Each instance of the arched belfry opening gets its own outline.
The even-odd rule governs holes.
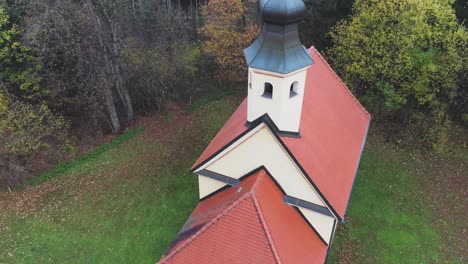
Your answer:
[[[298,81],[295,81],[291,84],[290,89],[290,93],[289,97],[291,98],[297,95],[298,95],[299,89],[299,85]]]
[[[273,85],[271,83],[267,82],[265,82],[264,85],[264,91],[262,95],[263,97],[268,98],[272,98],[273,96]]]
[[[304,3],[300,0],[259,0],[259,9],[262,16],[262,28],[258,37],[244,52],[247,63],[249,67],[249,72],[247,121],[251,122],[266,113],[280,130],[286,132],[299,133],[300,121],[301,116],[305,81],[307,68],[314,63],[308,52],[299,40],[298,25],[305,16],[306,9]],[[266,102],[265,98],[272,99]]]

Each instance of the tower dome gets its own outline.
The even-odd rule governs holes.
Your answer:
[[[313,61],[305,48],[299,40],[298,25],[305,15],[305,6],[302,0],[259,0],[259,8],[263,18],[263,23],[261,31],[256,40],[248,47],[244,51],[248,67],[282,74],[287,74],[307,67],[314,63]]]
[[[284,25],[300,21],[305,17],[305,13],[306,9],[304,3],[300,0],[261,0],[259,3],[262,14],[263,21],[275,24]]]

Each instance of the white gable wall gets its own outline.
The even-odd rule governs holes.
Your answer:
[[[334,221],[337,221],[332,217],[330,217],[310,210],[303,208],[299,208],[299,209],[309,222],[316,230],[325,241],[329,244],[330,242],[331,236],[334,230]]]
[[[227,185],[223,182],[218,181],[204,176],[198,175],[199,187],[199,197],[202,198],[218,190]]]
[[[264,127],[249,138],[216,160],[204,169],[212,171],[238,179],[255,169],[261,166],[265,166],[279,184],[288,195],[316,204],[326,207],[318,194],[299,169],[294,162],[272,134],[267,127]]]
[[[246,135],[237,142],[232,145],[199,169],[200,170],[205,169],[238,179],[255,169],[261,166],[265,166],[285,192],[290,196],[300,199],[322,206],[327,207],[313,187],[308,181],[286,151],[277,140],[267,126],[261,125]],[[335,218],[326,216],[300,207],[299,209],[307,220],[328,244],[333,230]],[[225,183],[200,175],[198,175],[199,181],[200,199],[225,186]]]

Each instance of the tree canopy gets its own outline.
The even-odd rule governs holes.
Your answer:
[[[328,50],[328,55],[333,65],[345,82],[378,119],[390,114],[396,115],[404,123],[411,123],[416,127],[423,127],[423,135],[434,144],[440,146],[447,140],[447,129],[450,123],[447,113],[450,105],[457,94],[459,75],[468,68],[466,64],[467,59],[468,34],[465,28],[458,23],[452,7],[453,1],[445,0],[356,0],[350,17],[339,23],[330,34],[334,45]]]
[[[10,18],[6,11],[5,6],[0,5],[0,80],[11,87],[9,92],[14,92],[16,96],[32,98],[33,97],[37,97],[40,92],[45,93],[45,91],[40,91],[40,78],[38,74],[40,68],[40,64],[37,58],[32,55],[29,48],[22,44],[20,40],[20,33],[16,26],[10,20]]]
[[[205,24],[199,31],[204,39],[203,44],[203,48],[205,52],[213,56],[218,67],[218,72],[220,77],[234,80],[245,77],[246,67],[243,53],[243,49],[249,45],[258,34],[258,27],[245,20],[246,8],[241,0],[220,0],[216,1],[209,1],[206,5],[202,7],[202,14]]]
[[[47,94],[46,90],[41,87],[40,83],[41,79],[39,75],[40,67],[40,61],[31,53],[30,49],[22,44],[19,32],[8,16],[5,6],[0,6],[0,185],[4,182],[11,186],[12,177],[18,177],[19,172],[15,170],[17,164],[24,164],[33,154],[50,147],[52,141],[59,147],[54,151],[58,153],[69,142],[68,133],[68,124],[64,118],[51,112],[44,98]]]

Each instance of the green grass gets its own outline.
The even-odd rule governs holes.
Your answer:
[[[49,172],[41,175],[32,183],[38,185],[4,197],[23,197],[34,205],[26,212],[17,213],[12,209],[0,212],[0,263],[154,263],[162,256],[198,201],[197,196],[197,178],[187,173],[191,165],[238,105],[239,97],[222,98],[214,95],[196,103],[187,109],[189,117],[181,122],[176,115],[170,114],[161,117],[158,126],[132,129],[112,141],[75,160],[61,164]],[[421,185],[425,176],[422,169],[426,161],[418,155],[416,151],[399,149],[391,144],[383,143],[371,138],[365,149],[349,210],[347,222],[337,234],[329,263],[341,261],[340,254],[352,247],[352,263],[445,263],[445,256],[441,249],[447,244],[432,225],[431,200]],[[170,124],[177,124],[175,131],[165,131]]]
[[[14,193],[13,195],[26,196],[42,193],[37,208],[24,215],[16,215],[13,211],[0,213],[0,263],[154,263],[159,260],[198,202],[198,192],[197,177],[188,173],[192,164],[234,109],[237,103],[230,99],[213,101],[190,112],[192,117],[176,131],[170,131],[163,143],[159,136],[151,135],[154,131],[163,130],[167,120],[163,116],[160,127],[148,129],[136,128],[118,137],[113,141],[73,161],[62,164],[53,170],[39,177],[35,184],[53,178],[52,184],[56,188],[44,194],[40,188],[48,189],[52,187],[43,184]],[[186,147],[187,142],[193,142],[190,147]]]
[[[241,90],[231,84],[231,86],[224,87],[224,86],[219,87],[210,89],[210,92],[198,100],[186,106],[185,109],[187,112],[191,112],[195,110],[208,105],[212,102],[231,96],[238,96],[242,94],[240,93],[244,93],[244,90]]]
[[[90,152],[82,155],[73,160],[60,163],[54,168],[47,172],[41,174],[31,179],[27,184],[33,186],[38,185],[49,180],[53,178],[58,177],[65,175],[74,174],[76,170],[80,170],[84,166],[90,162],[94,160],[98,160],[102,154],[107,152],[120,146],[127,141],[144,132],[144,127],[137,127],[129,130],[118,136],[110,142],[96,148]]]
[[[440,250],[444,245],[441,237],[432,225],[432,218],[429,194],[422,189],[421,181],[425,180],[422,170],[423,162],[415,151],[398,149],[393,145],[371,141],[367,145],[363,155],[352,198],[348,213],[348,221],[337,234],[330,263],[336,262],[338,252],[344,245],[354,247],[356,256],[360,263],[440,263],[445,262],[444,255]]]
[[[143,180],[137,183],[118,183],[97,197],[84,197],[78,210],[71,208],[65,213],[60,210],[49,210],[45,213],[23,219],[11,216],[6,221],[9,228],[9,235],[13,241],[0,251],[15,252],[13,259],[2,259],[5,255],[0,256],[0,263],[153,263],[161,256],[197,201],[196,190],[196,178],[188,176],[182,171],[173,171],[172,175],[161,174],[157,179]]]

